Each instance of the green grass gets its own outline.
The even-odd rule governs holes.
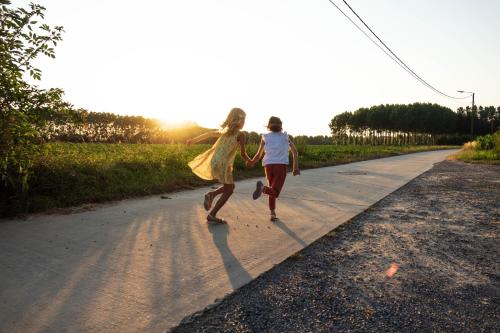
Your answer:
[[[92,203],[167,192],[211,184],[196,177],[190,170],[187,164],[192,158],[207,149],[210,145],[196,145],[192,146],[178,145],[132,144],[86,144],[52,143],[46,145],[42,154],[36,161],[29,194],[30,200],[29,211],[33,212],[88,203]],[[299,146],[300,166],[303,169],[334,165],[370,159],[417,152],[448,148],[447,146]],[[235,164],[235,179],[242,179],[250,177],[263,176],[263,168],[257,165],[252,169],[245,168],[243,161],[238,155]],[[248,151],[251,156],[255,153],[257,146],[247,146]]]
[[[488,135],[477,137],[475,141],[465,143],[462,148],[458,153],[453,156],[453,158],[466,162],[471,163],[496,164],[500,164],[500,131],[498,131],[492,135]]]
[[[496,150],[480,150],[468,148],[465,148],[453,156],[457,159],[466,162],[473,163],[496,164],[500,164],[500,151]]]

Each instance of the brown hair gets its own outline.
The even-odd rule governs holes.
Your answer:
[[[269,119],[267,127],[268,129],[269,130],[273,132],[281,132],[282,130],[282,122],[280,118],[273,116],[269,118]]]

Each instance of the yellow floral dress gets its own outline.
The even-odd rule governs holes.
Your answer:
[[[188,165],[196,175],[205,180],[213,180],[215,179],[224,184],[233,184],[233,166],[238,146],[238,141],[237,139],[239,132],[233,134],[223,133],[216,142],[210,149],[194,158]]]

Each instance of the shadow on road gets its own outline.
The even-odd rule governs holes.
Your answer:
[[[248,282],[253,278],[251,276],[240,263],[238,259],[234,255],[229,247],[227,238],[229,233],[229,226],[226,224],[222,225],[208,225],[209,230],[212,236],[214,242],[221,256],[227,274],[233,289],[237,289]]]
[[[298,243],[302,246],[305,247],[308,245],[299,237],[298,236],[295,232],[288,228],[286,224],[280,219],[277,219],[279,220],[273,222],[273,224],[281,229],[288,235]]]

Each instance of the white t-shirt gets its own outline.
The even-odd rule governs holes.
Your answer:
[[[262,135],[264,143],[264,150],[265,154],[262,162],[263,166],[271,164],[289,164],[289,138],[287,132],[270,132]]]

